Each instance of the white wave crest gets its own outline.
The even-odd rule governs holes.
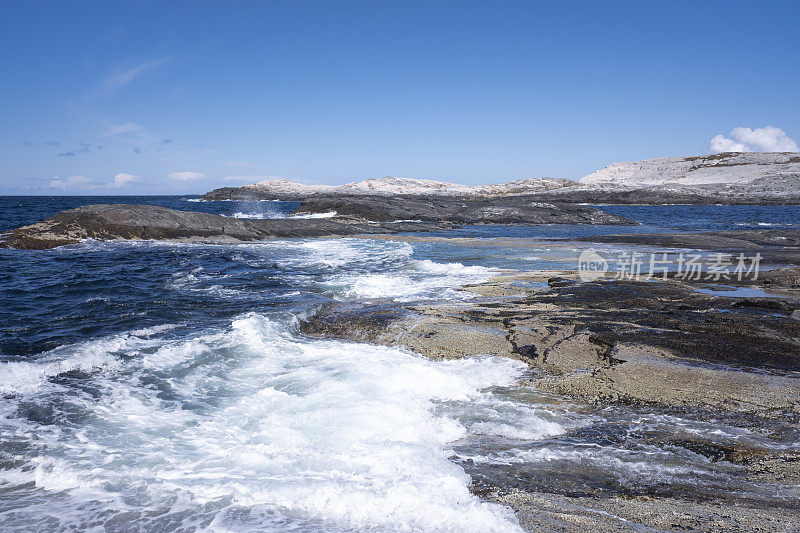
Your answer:
[[[233,218],[244,219],[264,219],[279,218],[269,213],[252,213],[236,212],[229,216]],[[223,216],[228,216],[227,214]]]
[[[83,421],[79,429],[46,430],[30,421],[1,417],[0,445],[8,438],[26,440],[28,448],[13,459],[29,466],[4,473],[0,484],[21,490],[25,483],[60,494],[48,502],[49,514],[59,519],[56,529],[84,529],[88,527],[121,527],[130,519],[146,530],[170,523],[186,527],[204,521],[216,530],[277,529],[416,531],[519,531],[512,510],[482,501],[470,492],[470,477],[449,459],[451,443],[471,432],[471,424],[460,421],[453,405],[465,411],[472,402],[492,406],[486,387],[512,385],[527,367],[516,360],[486,357],[437,362],[396,349],[333,341],[308,341],[296,337],[288,327],[251,313],[234,320],[230,329],[151,347],[142,358],[134,345],[118,347],[129,355],[111,370],[95,376],[92,396],[61,393],[61,400]],[[41,507],[16,507],[8,527],[24,528],[38,522]]]
[[[292,215],[287,218],[302,219],[309,219],[330,218],[335,217],[338,213],[335,211],[330,211],[328,212],[316,213],[297,215]]]
[[[70,372],[76,371],[89,373],[101,369],[118,369],[122,363],[117,356],[118,354],[158,343],[160,342],[150,337],[173,328],[172,324],[142,329],[89,341],[75,345],[57,348],[36,357],[34,361],[13,361],[0,363],[0,394],[8,395],[15,394],[29,394],[37,392],[47,385],[51,378]]]
[[[343,297],[352,298],[365,298],[369,299],[386,298],[398,301],[411,301],[429,298],[445,299],[450,298],[457,299],[472,298],[474,294],[459,290],[463,285],[483,282],[490,278],[495,271],[482,266],[466,266],[460,263],[439,263],[429,260],[413,260],[408,262],[407,268],[399,272],[381,273],[349,273],[331,277],[329,283],[339,288]]]

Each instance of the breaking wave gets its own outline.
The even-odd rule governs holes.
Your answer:
[[[54,493],[48,504],[55,529],[114,527],[135,523],[146,529],[296,529],[432,531],[516,531],[514,514],[505,507],[483,502],[469,492],[470,477],[449,459],[449,444],[484,426],[459,420],[457,413],[476,400],[487,408],[493,404],[487,387],[512,385],[526,366],[508,359],[488,357],[436,362],[396,349],[333,341],[309,341],[295,336],[292,323],[277,323],[262,315],[248,314],[235,319],[225,331],[210,331],[189,340],[171,341],[156,338],[159,331],[135,332],[87,344],[67,347],[18,373],[5,363],[1,371],[5,393],[13,393],[16,412],[26,412],[32,404],[52,405],[58,428],[43,426],[6,408],[0,418],[5,463],[15,465],[0,471],[0,484],[7,494],[33,486],[28,503],[0,515],[6,527],[33,527],[42,517],[35,503]],[[548,434],[563,431],[556,423],[529,415],[526,430]],[[58,397],[50,396],[42,385],[60,377]],[[75,370],[92,374],[91,385],[76,377],[64,377]],[[33,375],[38,386],[27,386]],[[488,418],[503,417],[500,410]]]

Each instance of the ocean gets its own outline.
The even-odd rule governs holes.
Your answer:
[[[223,245],[89,241],[42,252],[0,249],[0,529],[58,531],[95,529],[113,531],[517,531],[512,510],[480,499],[471,488],[482,479],[515,477],[546,492],[586,495],[604,491],[630,495],[679,492],[703,499],[720,495],[749,502],[797,500],[800,489],[790,485],[737,483],[740,466],[658,443],[653,434],[714,434],[719,443],[748,443],[767,450],[788,449],[800,442],[800,435],[759,433],[727,420],[710,421],[684,413],[653,413],[641,408],[585,406],[543,394],[524,384],[531,371],[518,361],[490,356],[437,362],[400,349],[304,337],[298,322],[328,301],[379,302],[469,301],[471,295],[458,287],[481,282],[506,269],[530,270],[574,267],[577,251],[568,238],[625,231],[685,231],[800,227],[800,206],[603,206],[610,212],[637,220],[640,226],[472,226],[445,235],[476,238],[473,245],[352,238],[275,240],[262,243]],[[288,217],[297,202],[200,202],[194,197],[0,197],[0,232],[32,223],[65,209],[91,203],[143,203],[243,218]],[[524,249],[481,245],[497,236],[533,238],[542,244]]]

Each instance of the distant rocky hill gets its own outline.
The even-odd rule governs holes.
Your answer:
[[[631,188],[647,186],[657,186],[725,184],[742,185],[766,178],[778,180],[794,175],[800,175],[800,153],[721,153],[704,156],[661,158],[640,161],[615,163],[580,179],[579,183],[584,186],[609,185]]]
[[[236,188],[227,187],[213,190],[202,197],[206,200],[283,199],[288,200],[298,200],[320,195],[353,196],[363,195],[376,196],[430,196],[474,198],[484,198],[525,194],[547,191],[577,185],[574,180],[546,178],[517,180],[505,183],[473,186],[430,180],[407,178],[385,177],[377,179],[369,179],[337,186],[329,185],[310,185],[293,182],[283,179],[270,179]]]
[[[442,198],[484,199],[508,196],[530,196],[541,200],[572,203],[716,203],[739,204],[756,203],[789,204],[800,203],[800,153],[721,153],[713,155],[663,158],[612,164],[578,180],[549,178],[525,179],[496,184],[469,186],[440,181],[391,177],[372,179],[340,185],[308,185],[281,179],[270,179],[236,188],[228,187],[213,190],[203,196],[203,200],[303,200],[316,197],[395,196]]]

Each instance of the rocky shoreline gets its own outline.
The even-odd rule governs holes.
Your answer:
[[[504,271],[486,282],[461,287],[467,297],[456,301],[327,303],[300,323],[301,332],[310,337],[333,338],[404,348],[436,360],[487,355],[515,358],[529,366],[523,382],[532,391],[586,410],[625,409],[637,414],[686,417],[715,424],[720,421],[754,435],[765,435],[777,442],[799,431],[800,417],[800,266],[800,231],[767,229],[723,232],[602,235],[566,241],[548,240],[548,246],[603,243],[673,249],[688,248],[730,253],[760,253],[769,264],[787,265],[745,282],[633,278],[580,281],[576,270]],[[534,202],[528,197],[485,199],[419,198],[411,203],[405,198],[363,196],[306,199],[294,214],[309,215],[337,211],[331,218],[296,218],[249,220],[141,205],[95,205],[76,208],[6,234],[0,246],[30,249],[46,249],[90,238],[99,240],[148,239],[185,242],[253,242],[273,238],[346,236],[373,239],[438,242],[474,247],[535,248],[543,243],[525,238],[476,239],[412,234],[445,230],[467,223],[532,224],[554,222],[594,224],[626,224],[631,222],[589,207]],[[589,527],[605,531],[682,530],[726,531],[731,530],[791,531],[800,529],[800,504],[793,500],[750,493],[710,494],[699,488],[660,483],[621,483],[577,470],[526,471],[513,465],[482,466],[454,457],[473,480],[472,491],[486,500],[512,507],[525,530],[585,531]],[[780,448],[762,446],[749,441],[719,441],[713,435],[660,429],[632,435],[617,423],[570,430],[562,438],[631,446],[644,443],[657,449],[696,454],[711,464],[728,464],[738,484],[775,487],[800,485],[800,454],[793,443]],[[754,296],[729,296],[728,284],[756,291]]]
[[[787,297],[739,298],[697,292],[697,287],[675,280],[654,282],[645,280],[578,282],[575,271],[515,273],[464,289],[482,296],[465,303],[437,303],[413,305],[375,304],[365,307],[347,303],[331,303],[303,322],[302,331],[307,334],[403,347],[432,358],[453,358],[484,354],[512,357],[545,372],[536,382],[537,388],[591,402],[653,404],[669,408],[698,407],[728,410],[770,418],[789,416],[800,421],[800,357],[800,293],[795,286],[784,287]]]
[[[387,301],[366,306],[349,303],[326,304],[301,324],[301,331],[308,335],[402,347],[429,357],[446,359],[485,354],[509,357],[524,361],[531,369],[530,385],[536,391],[597,409],[619,407],[711,421],[725,420],[750,432],[777,435],[798,429],[800,416],[800,267],[785,267],[748,283],[755,289],[771,291],[762,297],[733,297],[710,290],[722,284],[646,279],[579,281],[576,271],[506,272],[486,282],[462,288],[474,296],[464,302],[400,304]],[[591,526],[606,531],[638,531],[642,529],[723,531],[732,530],[789,531],[800,528],[800,505],[791,501],[756,501],[734,494],[716,498],[669,486],[635,488],[586,485],[585,490],[563,489],[537,474],[527,474],[512,467],[477,469],[467,462],[462,465],[473,477],[475,493],[513,508],[525,530],[579,531]],[[739,469],[738,482],[800,484],[800,454],[795,450],[775,451],[745,444],[719,444],[711,435],[662,432],[646,436],[648,444],[704,455],[710,462],[725,461]],[[769,231],[755,234],[733,236],[740,250],[771,256]],[[610,434],[596,438],[621,438]],[[624,439],[646,438],[627,435]]]
[[[190,242],[251,242],[274,238],[317,237],[424,232],[446,230],[465,223],[525,224],[561,223],[570,224],[634,224],[630,220],[587,207],[529,203],[508,205],[498,202],[482,205],[451,200],[421,201],[414,203],[397,202],[376,198],[351,203],[335,204],[347,213],[326,218],[282,218],[251,220],[224,217],[220,215],[177,210],[152,205],[106,204],[88,205],[61,212],[43,221],[13,230],[1,237],[0,247],[26,249],[47,249],[79,242],[84,239],[109,240],[156,240]],[[295,214],[300,215],[327,211],[329,203],[307,204]]]

